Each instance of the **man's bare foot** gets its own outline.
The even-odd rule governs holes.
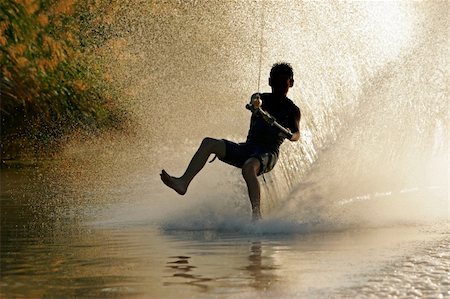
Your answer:
[[[262,217],[260,211],[253,211],[252,214],[252,222],[256,222],[262,219]]]
[[[161,179],[162,180],[164,184],[176,191],[178,194],[183,195],[186,193],[187,189],[184,185],[180,178],[176,178],[171,176],[163,169],[160,175]]]

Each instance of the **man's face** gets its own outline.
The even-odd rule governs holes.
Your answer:
[[[294,81],[293,78],[288,75],[282,74],[277,74],[269,78],[269,84],[272,88],[272,93],[280,95],[286,95],[288,92],[289,88],[293,86]]]

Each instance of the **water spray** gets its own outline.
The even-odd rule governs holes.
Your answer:
[[[275,118],[261,108],[262,104],[260,89],[261,76],[263,47],[263,37],[265,22],[264,3],[262,0],[261,5],[261,24],[260,31],[259,52],[258,85],[258,92],[252,95],[250,102],[246,105],[246,109],[250,110],[253,114],[260,115],[269,125],[277,127],[286,137],[286,138],[290,139],[294,136],[290,131],[278,123]]]
[[[258,84],[257,89],[259,94],[260,91],[261,75],[262,66],[263,42],[263,37],[265,22],[264,17],[264,2],[262,2],[261,5],[261,23],[260,32],[259,51],[259,60],[258,79]]]

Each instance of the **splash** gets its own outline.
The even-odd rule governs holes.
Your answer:
[[[272,63],[281,60],[290,61],[294,68],[296,82],[289,96],[302,108],[301,141],[294,144],[283,144],[279,164],[266,178],[267,183],[263,185],[263,213],[268,216],[267,225],[300,232],[313,225],[335,227],[364,222],[372,208],[378,208],[377,213],[403,218],[402,213],[389,213],[393,206],[416,219],[444,218],[448,195],[448,49],[448,2],[412,3],[263,1],[231,3],[226,1],[205,6],[195,2],[132,4],[118,15],[129,22],[118,22],[115,28],[118,38],[105,44],[102,53],[111,63],[112,80],[130,96],[127,100],[136,120],[136,134],[123,140],[113,137],[113,145],[105,150],[105,139],[90,144],[90,150],[97,148],[100,154],[90,164],[94,171],[85,165],[84,175],[106,173],[110,176],[110,169],[117,169],[115,178],[110,178],[112,184],[139,191],[135,196],[128,196],[129,205],[136,207],[136,202],[150,202],[151,208],[142,208],[148,213],[127,213],[137,219],[149,219],[161,215],[178,220],[157,222],[170,229],[229,229],[248,227],[241,219],[247,217],[249,206],[245,187],[239,172],[222,165],[208,165],[194,182],[185,202],[160,184],[156,173],[164,167],[174,174],[182,172],[203,136],[223,137],[238,141],[244,140],[250,117],[243,107],[257,83],[260,53],[254,46],[260,39],[260,18],[261,7],[265,12],[262,59],[262,69],[268,71]],[[166,201],[178,207],[161,210],[154,208]],[[433,206],[429,215],[416,213],[431,202]],[[403,190],[417,190],[413,195]],[[390,199],[377,204],[379,198]],[[378,218],[381,226],[386,219]],[[226,216],[239,214],[238,218]]]

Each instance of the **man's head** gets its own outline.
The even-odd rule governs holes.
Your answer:
[[[286,95],[290,87],[292,87],[294,83],[293,73],[293,69],[289,63],[281,62],[283,63],[275,63],[272,67],[270,73],[269,84],[272,88],[272,93],[279,95]]]

